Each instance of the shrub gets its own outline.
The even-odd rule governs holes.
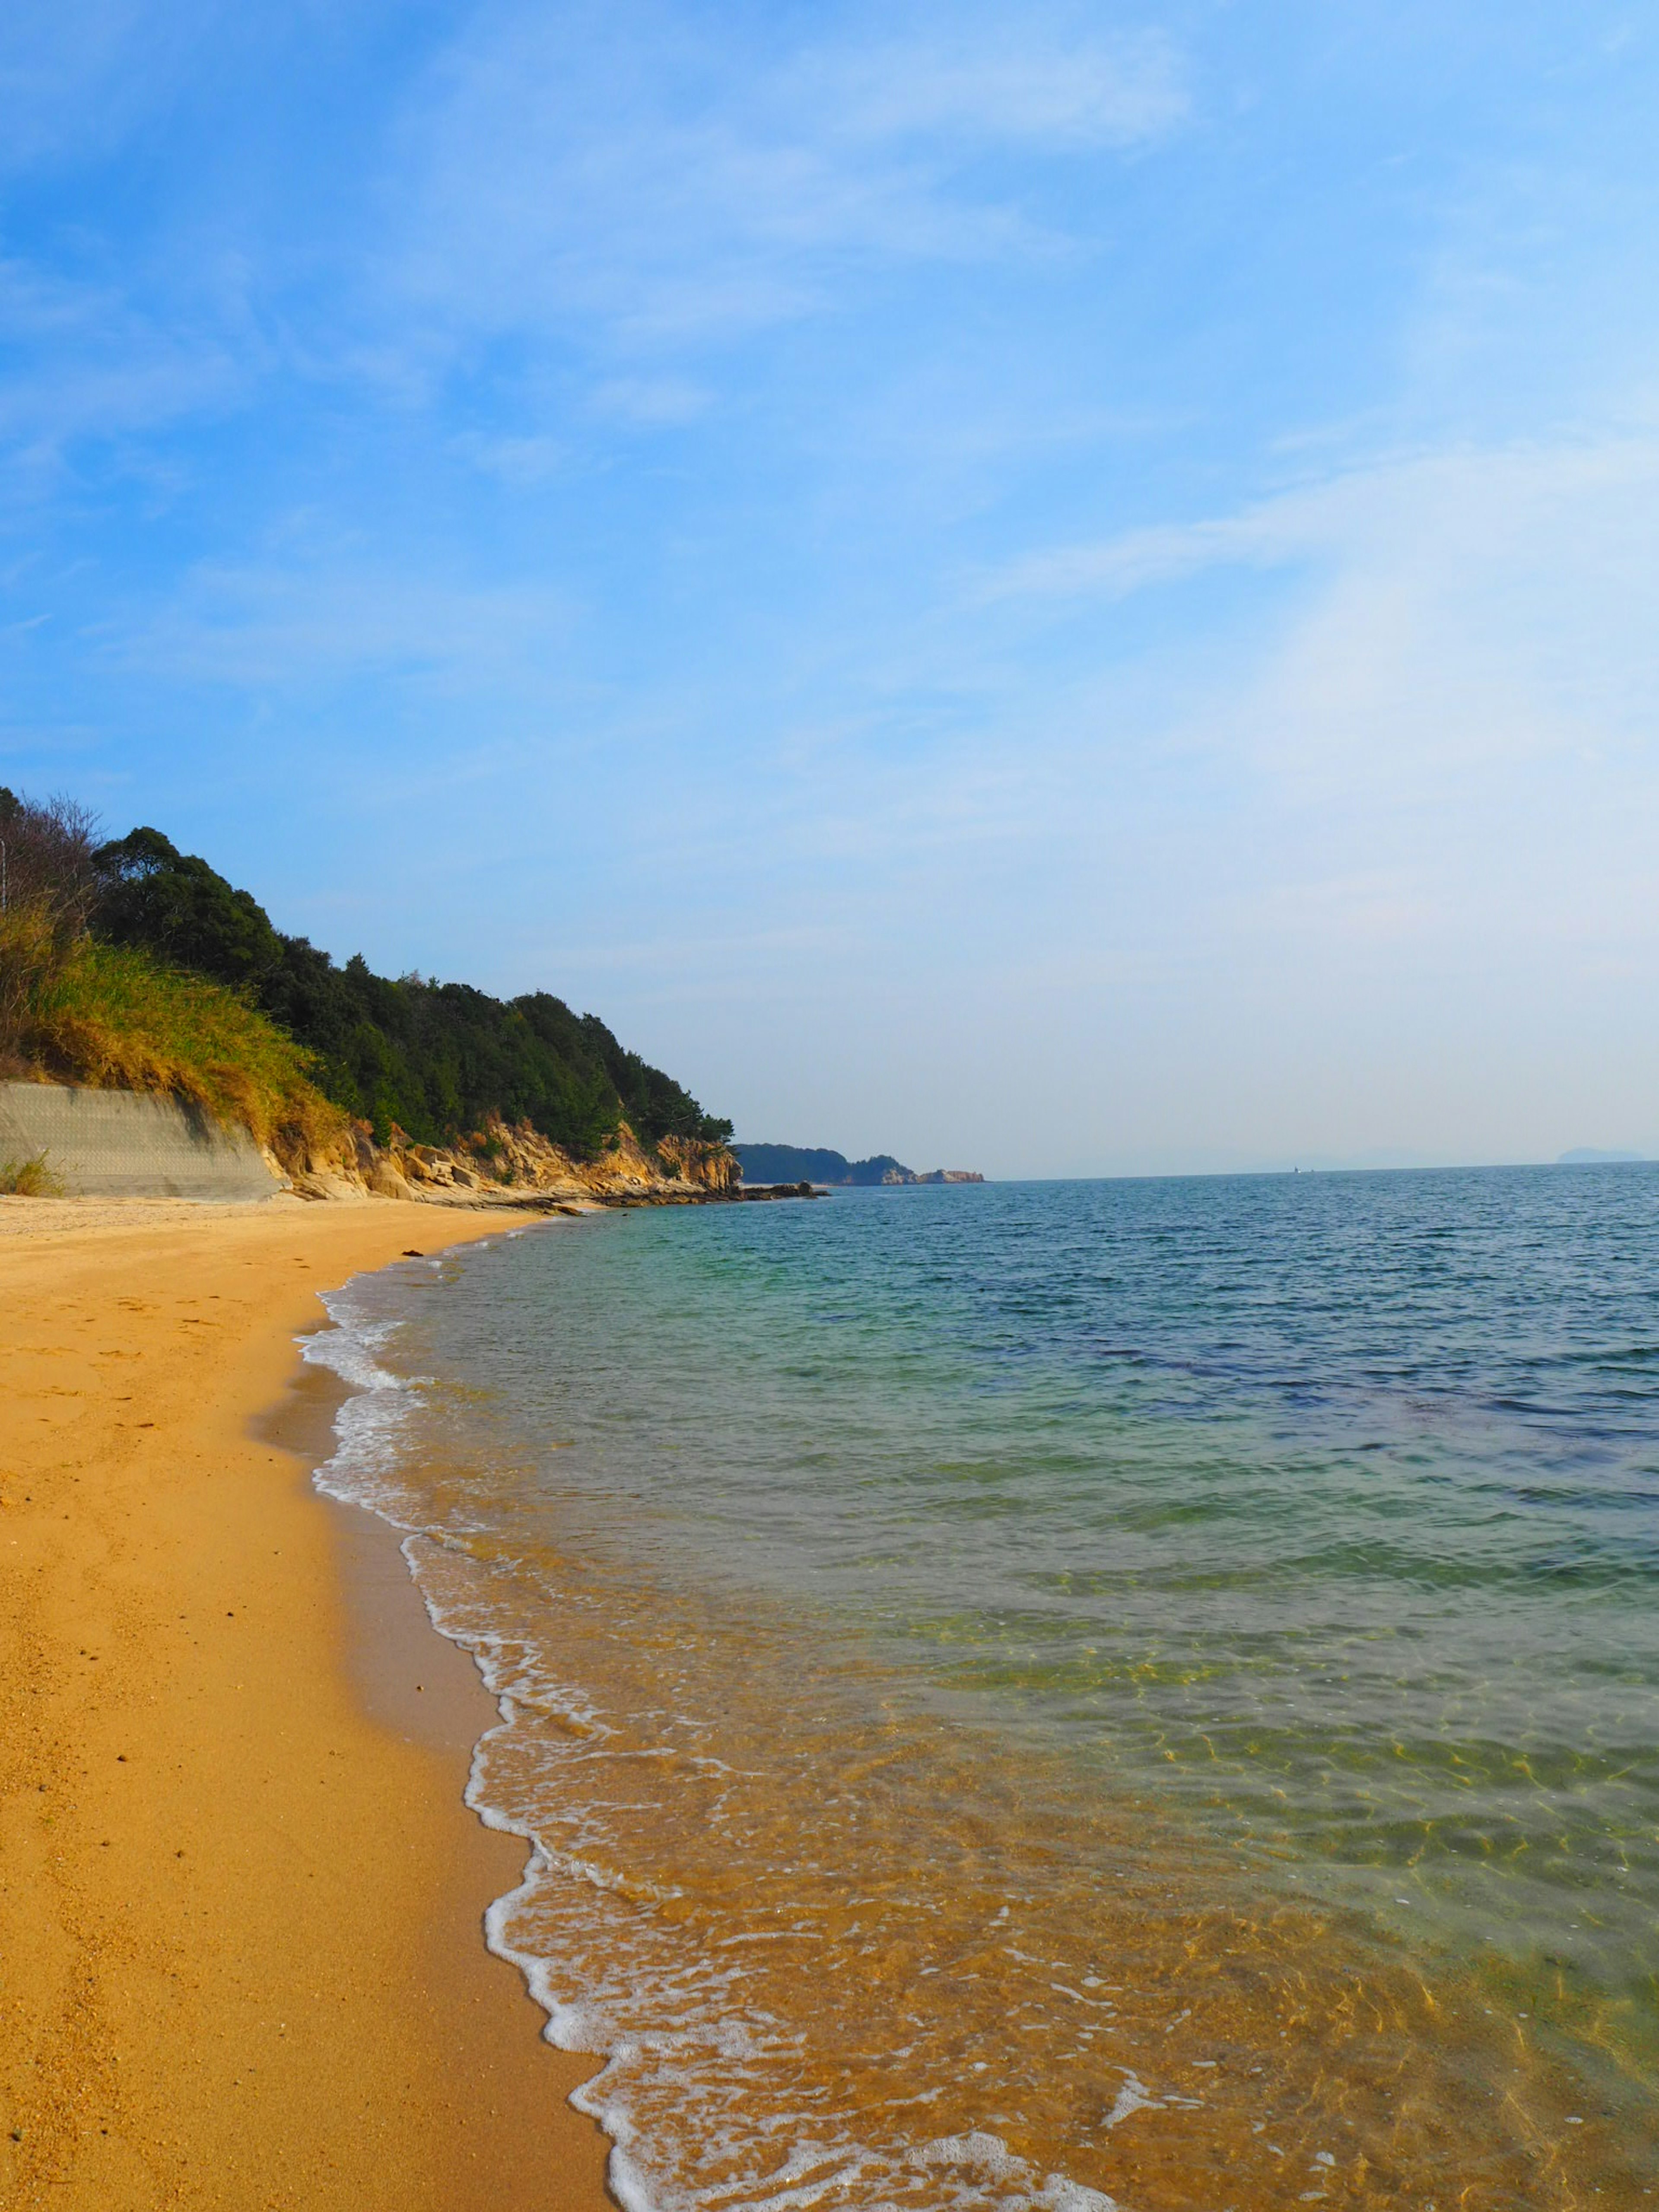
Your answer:
[[[69,949],[59,945],[48,913],[40,902],[13,903],[0,911],[0,1054],[13,1062],[25,1055],[33,1008],[66,957]]]
[[[0,1060],[16,1061],[25,1054],[33,1010],[83,934],[98,890],[96,818],[73,801],[59,797],[35,805],[0,786]]]
[[[64,795],[56,795],[41,804],[27,800],[0,786],[0,913],[33,907],[46,919],[58,943],[65,947],[83,932],[100,890],[97,819],[91,811]]]

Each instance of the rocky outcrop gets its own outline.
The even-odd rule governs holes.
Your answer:
[[[726,1197],[737,1195],[741,1182],[741,1169],[735,1156],[726,1146],[669,1136],[655,1148],[665,1171],[712,1194]]]
[[[291,1170],[292,1186],[304,1197],[326,1198],[354,1192],[447,1204],[495,1204],[522,1209],[538,1206],[701,1203],[738,1195],[740,1174],[735,1158],[723,1146],[672,1137],[655,1147],[642,1146],[625,1122],[592,1158],[579,1158],[523,1122],[513,1126],[494,1118],[469,1136],[444,1147],[415,1143],[394,1127],[388,1144],[380,1147],[359,1124],[338,1158],[309,1161]]]

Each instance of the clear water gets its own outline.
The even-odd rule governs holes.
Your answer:
[[[477,1756],[473,1801],[534,1844],[526,1882],[491,1917],[494,1941],[524,1963],[560,2040],[609,2058],[587,2100],[614,2135],[618,2194],[664,2212],[753,2205],[1243,2207],[1304,2202],[1492,2207],[1643,2203],[1659,2176],[1659,1170],[1619,1168],[927,1188],[562,1223],[352,1285],[331,1356],[377,1386],[351,1402],[325,1482],[396,1520],[438,1621],[476,1650],[504,1714]]]

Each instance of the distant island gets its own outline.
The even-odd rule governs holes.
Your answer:
[[[769,1143],[735,1144],[730,1147],[740,1164],[744,1182],[757,1184],[788,1184],[807,1182],[836,1187],[866,1187],[984,1183],[984,1176],[975,1171],[938,1169],[924,1172],[915,1171],[890,1155],[878,1155],[853,1163],[837,1151]]]
[[[1605,1164],[1644,1163],[1646,1156],[1630,1151],[1580,1147],[1570,1150],[1559,1156],[1556,1164]]]

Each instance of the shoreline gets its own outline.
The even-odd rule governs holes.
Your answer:
[[[0,2197],[20,2205],[521,2208],[592,2212],[606,2206],[607,2137],[565,2100],[601,2063],[555,2051],[520,1973],[485,1949],[483,1913],[521,1874],[524,1845],[485,1828],[461,1798],[471,1747],[495,1711],[469,1657],[434,1631],[389,1527],[318,1494],[310,1480],[342,1391],[297,1357],[294,1339],[325,1320],[315,1293],[401,1256],[502,1233],[502,1215],[380,1200],[329,1205],[0,1200],[0,1291],[9,1324],[0,1353],[0,1614],[10,1660],[0,1683]]]

